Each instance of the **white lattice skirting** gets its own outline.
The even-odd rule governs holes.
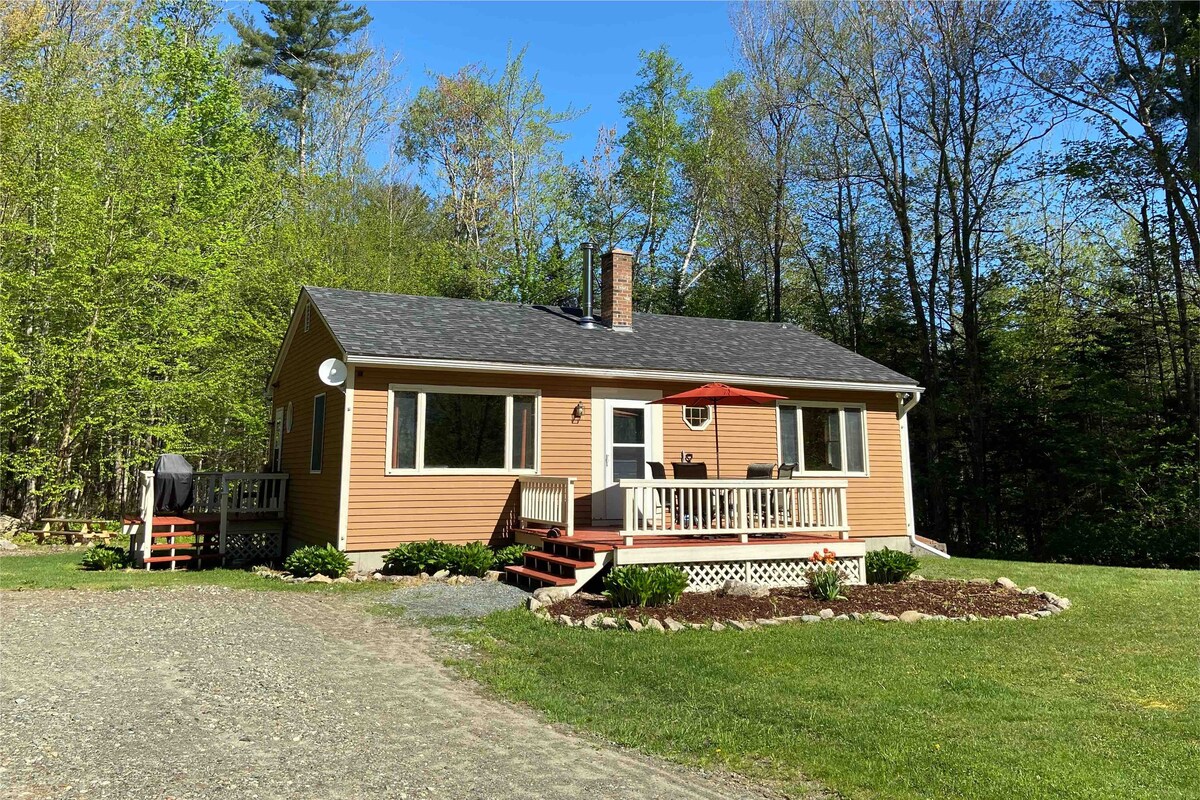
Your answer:
[[[801,587],[807,584],[806,574],[810,562],[806,559],[785,559],[777,560],[684,562],[673,564],[686,572],[689,578],[689,591],[704,591],[717,588],[732,579],[769,587]],[[852,585],[864,584],[865,560],[862,556],[838,557],[835,563],[845,576],[845,582]]]
[[[231,531],[227,533],[226,544],[226,558],[231,564],[238,565],[257,564],[275,561],[280,557],[282,549],[282,530],[260,530],[258,531]]]

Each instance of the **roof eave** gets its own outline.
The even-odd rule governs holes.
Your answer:
[[[480,361],[383,356],[346,353],[346,363],[359,366],[398,367],[439,370],[463,370],[504,373],[565,375],[631,379],[738,383],[797,388],[862,391],[923,392],[923,388],[915,382],[901,383],[800,378],[762,375],[707,373],[680,371],[533,364],[513,362]]]

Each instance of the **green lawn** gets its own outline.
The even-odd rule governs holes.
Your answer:
[[[250,571],[234,569],[183,570],[172,572],[168,570],[100,571],[81,570],[78,566],[84,551],[80,548],[71,552],[0,557],[0,590],[45,589],[75,589],[116,590],[134,588],[218,585],[242,589],[297,591],[364,591],[391,585],[375,582],[330,585],[324,584],[292,584],[256,575]]]
[[[524,611],[493,615],[469,634],[485,655],[464,668],[506,697],[536,706],[552,718],[680,761],[717,766],[780,782],[785,790],[803,794],[805,776],[849,798],[1197,798],[1200,792],[1200,573],[1033,564],[959,559],[922,562],[927,577],[1007,576],[1067,596],[1075,603],[1069,612],[1047,620],[968,623],[829,623],[787,626],[745,633],[689,631],[670,635],[566,629],[540,622]]]

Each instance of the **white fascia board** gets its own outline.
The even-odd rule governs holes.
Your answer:
[[[793,388],[863,391],[922,391],[922,387],[912,384],[895,384],[786,378],[779,377],[686,372],[678,371],[540,365],[500,362],[370,356],[347,354],[346,363],[358,366],[389,367],[404,367],[420,369],[493,372],[525,374],[570,375],[609,379],[627,379],[694,382],[750,383],[760,385]]]

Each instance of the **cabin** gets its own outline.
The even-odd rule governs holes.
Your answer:
[[[865,579],[863,557],[868,548],[930,549],[914,530],[906,416],[922,395],[917,382],[794,325],[667,316],[633,312],[632,254],[617,249],[601,256],[599,316],[593,317],[591,251],[582,279],[582,309],[306,287],[301,291],[268,383],[272,425],[268,473],[231,479],[229,502],[212,501],[230,530],[265,514],[279,524],[255,531],[262,555],[326,543],[347,552],[360,568],[379,567],[388,548],[415,540],[533,544],[524,565],[510,568],[509,578],[524,585],[580,587],[610,565],[672,563],[687,570],[694,589],[712,587],[732,578],[770,585],[799,585],[812,552],[831,548],[853,583]],[[711,383],[773,395],[771,402],[667,404],[655,401]]]

